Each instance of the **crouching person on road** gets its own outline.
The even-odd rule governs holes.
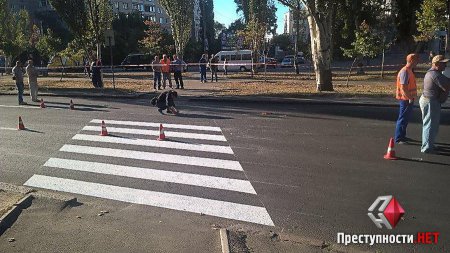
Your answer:
[[[167,113],[171,113],[175,115],[179,112],[178,111],[175,106],[174,100],[176,99],[178,95],[176,91],[170,90],[169,91],[165,91],[161,93],[158,97],[154,97],[151,101],[151,104],[158,107],[158,110],[161,114],[163,110],[167,109]]]

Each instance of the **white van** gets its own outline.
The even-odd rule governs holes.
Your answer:
[[[250,50],[238,50],[234,51],[222,51],[218,52],[215,56],[218,57],[219,61],[219,70],[223,70],[223,65],[226,58],[227,60],[229,65],[227,66],[227,70],[230,71],[244,71],[251,70],[252,58],[252,51]]]

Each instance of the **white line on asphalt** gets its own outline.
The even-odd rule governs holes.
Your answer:
[[[129,188],[110,185],[87,182],[39,175],[34,175],[23,185],[34,187],[96,197],[114,200],[171,209],[196,213],[202,213],[208,215],[230,219],[266,225],[271,226],[275,226],[267,211],[264,207],[253,206],[235,203],[189,196],[166,193]]]
[[[29,106],[15,105],[17,106],[9,105],[0,105],[0,107],[9,108],[18,108],[33,109],[42,109],[39,107]]]
[[[95,155],[111,157],[116,157],[134,159],[140,160],[153,161],[177,164],[189,165],[223,169],[243,171],[243,169],[238,161],[207,158],[187,156],[166,154],[161,153],[143,152],[139,151],[105,148],[85,146],[73,145],[64,145],[59,151],[66,152],[70,152],[74,153]]]
[[[16,131],[19,129],[15,128],[12,128],[0,127],[0,130],[5,130]]]
[[[221,132],[221,131],[220,127],[202,126],[192,125],[170,124],[164,124],[162,125],[166,128],[179,129],[197,130],[210,131]],[[153,127],[158,128],[160,125],[160,123],[146,122],[124,121],[109,120],[105,120],[105,124],[110,125],[123,125],[136,126],[149,127]],[[97,123],[99,124],[103,121],[99,119],[94,119],[89,123]]]
[[[183,143],[168,141],[162,141],[143,139],[132,139],[119,137],[103,136],[88,135],[82,134],[77,134],[71,139],[78,140],[97,142],[112,143],[132,145],[142,146],[155,147],[175,149],[188,150],[209,152],[230,154],[234,154],[230,146],[226,146],[211,145],[201,144],[193,144]]]
[[[203,140],[222,141],[226,141],[225,136],[221,135],[199,134],[195,133],[175,132],[165,131],[164,130],[166,138],[174,137],[177,138],[198,139]],[[113,133],[120,133],[131,134],[144,135],[159,136],[159,130],[149,130],[139,129],[123,128],[107,127],[108,132]],[[81,130],[88,131],[96,131],[101,132],[101,126],[86,126]]]
[[[96,173],[134,178],[158,181],[205,187],[226,190],[255,194],[256,193],[250,182],[245,180],[234,179],[218,177],[177,172],[159,170],[136,167],[124,166],[111,164],[92,162],[55,158],[50,158],[43,166],[72,170]]]

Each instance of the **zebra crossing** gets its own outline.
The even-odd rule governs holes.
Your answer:
[[[52,157],[44,164],[40,173],[34,175],[23,184],[28,186],[113,200],[214,216],[223,218],[273,226],[274,224],[266,209],[258,199],[256,191],[248,180],[240,163],[236,159],[232,150],[219,127],[175,124],[164,124],[167,140],[157,141],[159,123],[130,121],[105,120],[110,136],[99,136],[101,119],[93,119]]]

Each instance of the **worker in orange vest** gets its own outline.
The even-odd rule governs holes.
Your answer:
[[[406,64],[399,72],[397,76],[396,89],[396,99],[399,100],[399,114],[396,125],[395,136],[395,142],[398,144],[405,144],[412,139],[406,138],[406,132],[410,117],[412,113],[415,99],[417,96],[417,88],[415,75],[413,69],[417,66],[419,59],[418,54],[409,54],[406,58]]]
[[[164,54],[163,57],[160,62],[161,66],[163,83],[163,87],[165,90],[166,86],[166,80],[168,80],[169,86],[171,88],[172,88],[171,73],[171,62],[169,58],[168,58],[166,54]]]

